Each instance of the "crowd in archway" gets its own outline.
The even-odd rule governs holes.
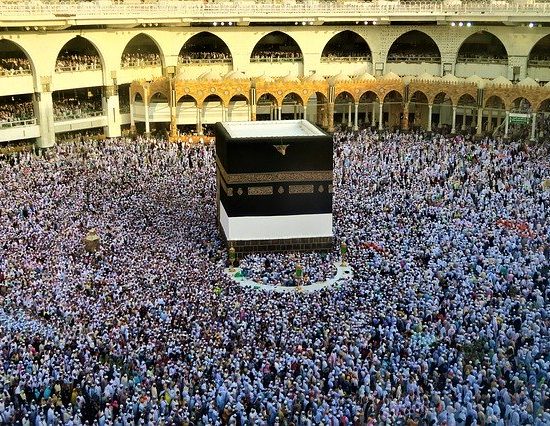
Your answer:
[[[13,102],[0,104],[0,127],[9,126],[14,124],[18,124],[23,121],[31,119],[34,117],[34,109],[32,101],[20,101],[16,102],[12,101]]]
[[[2,160],[0,198],[0,423],[30,425],[127,425],[131,424],[236,425],[395,425],[410,422],[432,425],[544,425],[550,422],[550,396],[548,248],[550,192],[542,187],[550,173],[547,149],[486,139],[478,142],[421,133],[401,134],[335,133],[334,229],[337,241],[346,239],[355,278],[341,287],[310,294],[296,292],[273,294],[238,286],[223,273],[228,259],[216,232],[215,164],[212,147],[190,147],[158,141],[122,139],[61,144],[40,157],[25,153]],[[93,254],[84,250],[83,238],[91,227],[101,235],[101,249]],[[273,256],[270,268],[285,259]],[[336,243],[332,257],[339,257]]]
[[[73,54],[63,54],[58,57],[56,61],[56,66],[55,68],[56,72],[66,72],[77,71],[92,70],[101,69],[101,60],[98,55],[80,54],[75,53]]]
[[[122,57],[121,63],[121,67],[125,68],[132,67],[139,67],[159,65],[161,64],[161,59],[159,53],[148,53],[134,52],[132,53],[124,53]]]
[[[30,73],[31,69],[30,62],[27,58],[21,58],[17,57],[9,58],[5,57],[0,59],[0,75],[5,76],[13,75]]]

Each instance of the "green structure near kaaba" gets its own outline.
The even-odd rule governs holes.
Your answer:
[[[326,250],[332,246],[333,145],[331,136],[306,120],[216,123],[217,187],[218,223],[224,238],[233,245],[238,252],[261,251],[281,251]]]

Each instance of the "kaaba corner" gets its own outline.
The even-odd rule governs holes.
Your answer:
[[[286,120],[282,121],[222,122],[215,125],[217,176],[217,220],[223,238],[239,252],[286,251],[323,251],[331,248],[333,240],[332,218],[333,184],[333,141],[330,135],[306,120]]]

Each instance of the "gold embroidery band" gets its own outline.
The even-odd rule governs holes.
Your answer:
[[[289,185],[289,194],[304,194],[313,193],[314,191],[314,186],[312,185]]]
[[[227,196],[233,196],[233,188],[228,188],[223,178],[219,177],[218,177],[220,184],[222,188]]]
[[[273,187],[271,186],[262,186],[260,187],[248,187],[248,195],[272,195],[273,193]]]
[[[216,160],[219,171],[223,180],[228,184],[255,184],[279,182],[309,182],[332,181],[333,177],[332,170],[303,171],[289,172],[250,173],[244,173],[228,174],[218,160]]]

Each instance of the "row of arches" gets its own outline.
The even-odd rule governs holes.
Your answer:
[[[483,101],[482,105],[478,105],[478,101],[469,93],[462,94],[455,103],[447,92],[442,91],[434,95],[428,95],[422,91],[418,90],[409,95],[409,104],[440,105],[458,108],[462,107],[507,110],[511,112],[545,112],[550,111],[550,97],[535,105],[528,99],[518,95],[508,106],[504,99],[497,95],[490,95]],[[374,91],[369,90],[364,92],[358,97],[347,91],[342,91],[335,94],[334,104],[353,104],[364,105],[374,103],[397,103],[402,104],[404,101],[403,94],[396,90],[391,90],[382,97]],[[274,93],[262,92],[257,94],[256,105],[271,105],[276,108],[285,105],[296,105],[305,106],[311,97],[306,99],[297,92],[290,91],[279,102]],[[192,103],[200,106],[209,102],[215,101],[227,107],[229,103],[216,94],[211,94],[201,99],[189,94],[185,94],[176,99],[176,103]],[[146,103],[168,103],[168,97],[160,92],[155,92],[148,97]],[[250,102],[249,96],[245,94],[237,94],[230,98],[229,102],[242,101]],[[318,103],[328,104],[328,98],[324,93],[316,92],[310,96],[315,96]],[[144,102],[143,96],[139,93],[135,93],[131,102]]]
[[[441,63],[441,52],[435,41],[425,32],[418,30],[412,30],[398,37],[389,48],[386,59],[387,62],[424,62]],[[502,41],[492,33],[485,31],[479,31],[466,38],[459,49],[456,58],[456,63],[489,63],[508,64],[508,53]],[[193,36],[183,44],[178,57],[179,62],[184,64],[199,61],[232,63],[233,54],[226,43],[218,36],[208,31],[203,31]],[[273,31],[263,36],[255,45],[250,54],[250,62],[273,61],[300,61],[303,56],[302,50],[292,36],[280,31]],[[321,53],[321,61],[342,60],[357,60],[371,62],[372,52],[367,40],[357,32],[350,30],[344,30],[333,36],[324,47]],[[80,65],[89,68],[102,68],[104,63],[101,53],[91,41],[79,34],[66,43],[57,54],[56,71],[69,71]],[[121,67],[152,65],[164,66],[161,46],[149,35],[141,33],[132,38],[127,44],[121,56]],[[0,68],[11,70],[32,72],[33,67],[32,60],[15,41],[3,39],[0,42]],[[530,50],[529,60],[535,67],[541,62],[550,62],[550,34],[538,41]]]

